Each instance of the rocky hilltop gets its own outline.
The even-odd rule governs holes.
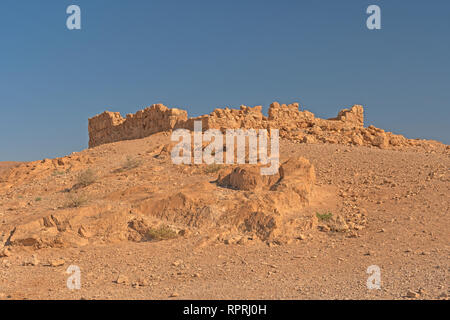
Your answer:
[[[408,139],[371,126],[364,127],[364,107],[356,105],[341,111],[332,119],[318,119],[311,112],[299,110],[298,104],[282,105],[273,102],[266,117],[259,107],[242,107],[238,110],[218,109],[208,115],[188,119],[186,111],[155,105],[124,118],[118,113],[105,112],[89,120],[90,148],[63,157],[23,163],[0,163],[0,298],[101,299],[109,298],[164,299],[169,297],[226,299],[233,298],[403,298],[447,298],[449,242],[449,146],[433,141]],[[259,164],[173,164],[171,130],[178,128],[192,129],[195,120],[202,120],[203,129],[255,128],[280,129],[280,158],[277,174],[261,176]],[[382,268],[383,290],[366,290],[367,267],[375,264]],[[79,266],[82,273],[82,289],[68,291],[66,269],[71,265]],[[234,150],[225,148],[224,153]]]
[[[323,143],[372,146],[384,149],[400,149],[406,147],[418,147],[430,150],[445,150],[446,146],[436,141],[412,139],[408,139],[401,135],[391,133],[372,126],[364,127],[364,108],[360,105],[355,105],[348,109],[341,110],[335,118],[327,119],[317,118],[312,112],[299,110],[299,103],[293,103],[288,105],[275,102],[270,105],[267,116],[263,115],[261,106],[250,107],[242,106],[238,109],[215,109],[211,114],[190,118],[185,110],[174,108],[169,108],[161,104],[155,104],[134,114],[128,114],[125,119],[117,112],[105,112],[89,119],[89,147],[95,147],[103,144],[126,140],[143,138],[156,133],[181,128],[192,130],[194,121],[202,121],[202,130],[213,129],[219,129],[223,131],[227,129],[266,129],[275,128],[280,130],[280,137],[304,143]]]

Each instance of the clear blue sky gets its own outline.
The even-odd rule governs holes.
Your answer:
[[[25,161],[60,156],[86,148],[88,142],[87,119],[106,110],[132,113],[154,103],[187,109],[190,116],[208,113],[217,107],[248,105],[263,105],[266,111],[272,101],[286,103],[298,101],[319,117],[334,117],[341,108],[355,104],[365,105],[366,123],[413,138],[431,138],[450,143],[450,0],[419,1],[311,0],[307,1],[295,0],[162,1],[158,0],[107,1],[97,0],[47,0],[43,1],[1,0],[0,5],[0,153],[0,161],[17,160]],[[66,8],[71,4],[80,5],[82,12],[82,30],[69,31],[66,27]],[[366,28],[366,8],[371,4],[378,4],[382,11],[382,30],[371,31]]]

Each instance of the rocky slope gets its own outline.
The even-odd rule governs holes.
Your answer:
[[[250,165],[174,165],[170,157],[170,131],[157,132],[141,139],[102,144],[65,157],[5,166],[0,175],[0,298],[216,298],[446,298],[448,288],[450,164],[448,146],[435,142],[403,139],[400,145],[393,145],[394,135],[362,126],[362,108],[354,107],[330,121],[306,117],[313,126],[285,128],[280,147],[280,169],[275,176],[260,177],[257,167]],[[81,290],[67,290],[65,269],[71,264],[80,266],[83,277]],[[378,264],[382,270],[382,290],[366,289],[366,268]],[[291,107],[273,104],[267,121],[273,126],[280,111],[298,113],[302,124],[307,113]],[[238,111],[222,111],[241,116],[259,112],[244,108]],[[388,145],[374,143],[382,132],[387,136]],[[225,117],[210,115],[205,123],[217,123]],[[362,146],[352,140],[355,132],[361,132]],[[251,125],[244,121],[236,123],[236,127]],[[299,129],[305,136],[294,139]]]

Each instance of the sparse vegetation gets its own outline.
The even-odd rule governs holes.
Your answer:
[[[66,203],[64,204],[63,208],[76,208],[80,207],[88,202],[88,200],[86,196],[82,194],[69,194],[67,197]]]
[[[86,187],[94,183],[97,179],[97,177],[93,170],[89,168],[89,169],[86,170],[81,172],[77,177],[77,182],[75,186],[78,188]]]
[[[40,197],[36,197],[35,200],[37,202],[41,201],[43,199]]]
[[[206,167],[204,171],[204,172],[208,174],[215,173],[221,169],[221,165],[219,164],[211,164],[207,166]]]
[[[329,221],[332,217],[332,213],[330,212],[322,214],[321,214],[317,212],[316,215],[320,222],[321,221]]]
[[[167,225],[163,225],[158,228],[151,228],[148,230],[146,235],[149,240],[156,241],[172,239],[177,237],[177,233],[168,226]]]
[[[55,170],[52,174],[52,176],[60,176],[66,174],[64,173],[66,172],[62,171]]]
[[[142,160],[137,158],[133,158],[130,156],[128,156],[126,160],[122,166],[118,171],[121,172],[121,171],[130,170],[138,167],[142,164]]]

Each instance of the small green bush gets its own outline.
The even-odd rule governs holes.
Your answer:
[[[156,241],[172,239],[177,237],[177,233],[169,227],[165,225],[163,225],[156,229],[155,228],[151,228],[148,230],[146,235],[148,240]]]
[[[321,214],[317,212],[316,215],[320,222],[321,221],[329,221],[332,217],[332,213],[330,212],[322,214]]]

